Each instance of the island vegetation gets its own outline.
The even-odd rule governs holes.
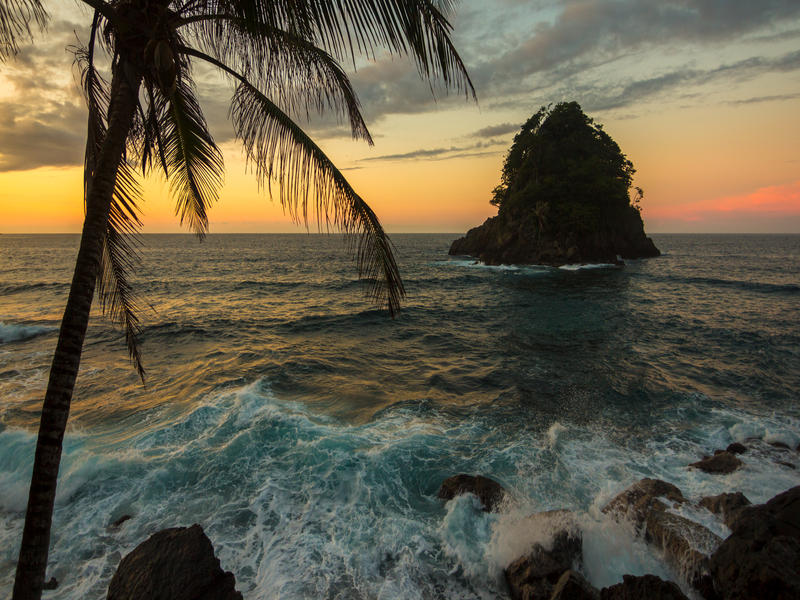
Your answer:
[[[502,169],[501,182],[492,192],[491,204],[498,207],[498,214],[453,243],[449,254],[474,256],[488,264],[547,264],[556,266],[574,263],[618,263],[620,258],[630,259],[659,256],[660,252],[645,234],[640,211],[643,189],[633,186],[634,167],[611,137],[583,111],[577,102],[566,102],[541,108],[523,125],[507,155]]]

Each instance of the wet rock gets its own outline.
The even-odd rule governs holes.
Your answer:
[[[534,525],[537,530],[546,534],[547,542],[540,544],[534,544],[530,552],[513,562],[504,573],[513,600],[550,600],[554,590],[561,577],[581,561],[582,553],[582,539],[580,531],[571,512],[567,510],[555,510],[535,514],[527,518],[525,526]]]
[[[681,490],[674,485],[660,480],[647,478],[635,483],[613,498],[602,510],[603,514],[608,514],[616,519],[626,517],[639,526],[643,525],[648,510],[654,507],[665,509],[666,505],[658,498],[665,498],[675,505],[683,504],[686,500],[683,496]]]
[[[748,600],[756,598],[769,598],[773,600],[795,600],[800,597],[800,485],[777,496],[765,504],[743,508],[733,531],[711,558],[710,567],[717,590],[725,600]]]
[[[654,575],[648,574],[641,577],[629,575],[623,575],[623,583],[618,584],[602,589],[600,595],[600,600],[689,600],[678,585],[670,581],[665,581]]]
[[[123,515],[107,526],[106,531],[112,531],[117,530],[123,523],[132,518],[130,515]]]
[[[717,496],[703,498],[698,502],[698,506],[705,508],[714,514],[722,516],[725,524],[729,529],[733,530],[736,521],[742,509],[753,504],[740,492],[734,493],[724,493]]]
[[[599,600],[600,596],[600,591],[595,587],[581,574],[573,570],[569,570],[562,575],[554,587],[550,600]]]
[[[150,537],[122,559],[109,585],[107,600],[242,600],[242,594],[236,591],[234,574],[221,570],[220,562],[215,556],[212,544],[199,525],[195,524],[188,528],[182,527],[162,530]]]
[[[722,544],[723,540],[705,527],[686,518],[656,509],[649,509],[645,522],[646,530],[645,539],[663,552],[667,563],[675,572],[679,573],[684,581],[708,600],[716,599],[713,582],[710,572],[710,557]]]
[[[691,467],[697,468],[708,473],[718,473],[727,474],[732,472],[741,467],[744,463],[730,452],[723,452],[712,457],[707,457],[702,460],[688,465]]]
[[[774,442],[769,442],[769,445],[775,448],[785,450],[791,450],[790,446],[788,444],[778,441]]]
[[[45,582],[42,589],[45,590],[53,590],[57,589],[58,585],[58,581],[55,577],[51,577],[50,579]]]
[[[459,495],[466,493],[471,493],[477,496],[483,506],[484,511],[489,512],[496,510],[505,497],[506,493],[503,487],[498,483],[484,476],[473,476],[464,474],[460,474],[446,479],[442,484],[438,493],[438,498],[448,501]]]
[[[736,455],[746,453],[748,449],[744,444],[738,442],[734,442],[727,447],[726,452]]]

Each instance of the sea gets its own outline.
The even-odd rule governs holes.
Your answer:
[[[135,286],[139,292],[146,385],[134,373],[121,333],[95,302],[72,406],[59,477],[47,576],[60,582],[44,598],[102,599],[120,559],[159,529],[200,524],[246,599],[507,599],[503,570],[538,539],[523,518],[537,511],[572,509],[583,529],[583,571],[597,588],[620,582],[624,573],[680,580],[631,527],[608,520],[600,510],[616,494],[640,478],[655,477],[676,484],[689,500],[739,490],[755,504],[800,484],[800,459],[796,451],[744,455],[745,466],[729,475],[706,474],[687,466],[735,441],[781,442],[796,449],[800,436],[800,235],[652,235],[663,256],[611,265],[560,268],[487,265],[446,252],[457,234],[397,234],[392,237],[408,296],[397,319],[364,298],[355,265],[340,235],[209,235],[203,243],[188,235],[143,235]],[[0,597],[9,597],[23,524],[40,407],[79,242],[78,235],[0,235]],[[504,485],[510,498],[498,513],[483,513],[474,496],[465,495],[445,504],[436,497],[442,481],[459,473],[486,475]],[[680,509],[724,537],[727,528],[706,510]],[[118,527],[108,527],[125,514],[132,517]]]

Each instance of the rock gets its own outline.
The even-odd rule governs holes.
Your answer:
[[[113,522],[108,525],[106,529],[110,531],[118,529],[123,523],[132,518],[130,515],[123,515]]]
[[[722,515],[725,525],[732,530],[737,519],[743,508],[752,504],[740,491],[735,493],[724,493],[717,496],[703,498],[698,502],[698,506],[705,508],[714,514],[718,515]]]
[[[234,574],[221,570],[220,562],[215,556],[212,544],[199,525],[195,524],[188,528],[183,527],[161,530],[140,544],[129,554],[122,559],[109,585],[107,600],[243,600],[242,594],[236,591]]]
[[[775,448],[781,449],[784,450],[791,450],[790,446],[788,444],[778,441],[774,442],[769,442],[769,445]]]
[[[461,494],[467,493],[471,493],[477,496],[483,506],[483,510],[487,512],[495,511],[506,495],[504,488],[498,483],[484,476],[473,476],[464,474],[460,474],[446,479],[442,484],[438,493],[438,498],[448,501]]]
[[[663,551],[667,563],[676,572],[680,574],[684,581],[708,600],[714,600],[716,596],[709,566],[711,556],[722,544],[723,540],[705,527],[681,516],[665,512],[654,508],[648,511],[645,523],[646,527],[645,539]]]
[[[727,447],[726,452],[733,454],[742,454],[747,452],[747,447],[742,444],[738,442],[734,442]]]
[[[712,457],[708,457],[688,466],[696,468],[708,473],[718,473],[727,474],[732,472],[743,465],[744,463],[730,452],[723,452]]]
[[[648,509],[655,506],[666,507],[658,498],[666,498],[675,504],[682,504],[686,501],[682,494],[681,490],[674,485],[660,480],[647,478],[633,484],[615,497],[602,509],[602,513],[611,515],[616,519],[626,517],[639,526],[643,525]]]
[[[765,504],[743,508],[732,533],[711,557],[710,568],[717,590],[725,600],[748,600],[758,598],[768,598],[772,600],[795,600],[800,597],[800,485],[777,496]]]
[[[550,600],[599,600],[600,596],[599,590],[595,587],[582,575],[576,571],[569,570],[560,577],[553,590]]]
[[[549,539],[543,544],[535,544],[529,553],[513,562],[504,572],[513,600],[550,600],[556,585],[564,574],[582,560],[582,539],[580,531],[571,512],[567,510],[555,510],[535,514],[527,518],[526,526],[535,524],[537,530],[546,532]]]
[[[689,600],[678,585],[670,581],[665,581],[651,573],[640,577],[629,575],[623,575],[623,583],[618,584],[602,589],[600,595],[600,600]]]
[[[45,590],[53,590],[57,589],[58,585],[58,581],[55,577],[51,577],[50,579],[45,582],[42,589]]]

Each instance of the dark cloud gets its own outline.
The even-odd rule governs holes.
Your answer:
[[[44,42],[23,45],[19,54],[1,73],[5,81],[13,87],[16,99],[0,102],[0,171],[27,170],[45,166],[62,167],[82,164],[86,137],[86,112],[83,101],[72,74],[73,56],[66,47],[76,44],[75,30],[79,30],[79,24],[67,21],[55,21],[50,24]]]
[[[500,151],[498,147],[506,148],[508,144],[508,141],[498,140],[491,140],[484,142],[480,142],[470,145],[461,147],[457,146],[452,146],[448,148],[426,149],[420,149],[406,153],[402,153],[365,158],[358,161],[359,163],[374,162],[405,162],[425,160],[440,160],[473,156],[478,156],[490,154],[495,154]]]
[[[639,103],[682,99],[703,102],[703,86],[713,83],[737,84],[754,80],[766,73],[792,73],[800,69],[800,52],[785,52],[800,35],[800,2],[794,0],[541,0],[464,0],[453,18],[455,42],[475,84],[483,111],[510,110],[526,116],[545,103],[577,99],[587,111],[612,110],[635,116]],[[87,12],[85,18],[52,22],[46,34],[34,44],[25,44],[16,59],[5,64],[1,75],[23,102],[0,106],[0,170],[81,164],[85,134],[85,111],[73,75],[73,57],[64,49],[87,37],[86,30],[91,18]],[[367,127],[373,127],[390,114],[415,114],[471,105],[466,95],[422,80],[413,64],[401,57],[380,56],[351,74],[353,86],[360,98]],[[230,84],[204,67],[197,67],[198,94],[216,142],[229,142],[235,136],[227,115],[231,94]],[[487,149],[470,146],[465,140],[488,140],[517,131],[518,125],[505,123],[478,130],[457,141],[465,146],[383,157],[371,160],[432,160]],[[314,138],[350,137],[349,127],[328,115],[313,117],[311,122],[297,121]],[[739,103],[777,101],[793,97],[778,90],[772,95],[733,101]],[[653,68],[646,67],[654,56],[659,59]]]
[[[504,124],[492,126],[488,126],[472,133],[467,137],[476,137],[485,138],[503,135],[510,133],[517,133],[522,125],[520,124],[504,123]]]

